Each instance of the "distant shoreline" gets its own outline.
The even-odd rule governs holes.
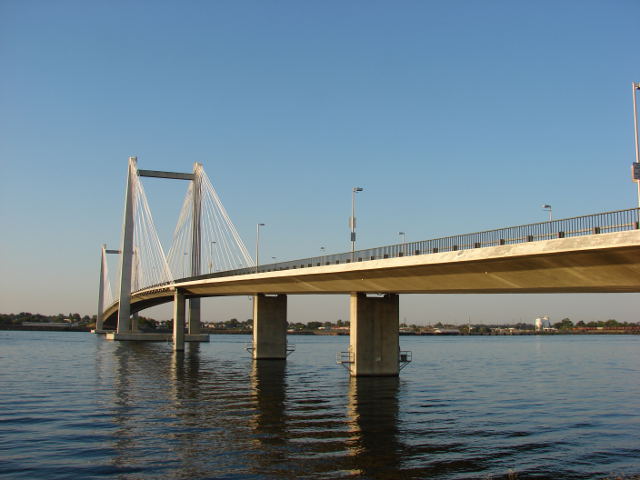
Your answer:
[[[456,334],[448,333],[400,332],[399,335],[404,336],[435,336],[439,337],[446,336],[535,336],[582,335],[639,335],[640,331],[631,331],[609,330],[604,329],[602,330],[576,331],[560,331],[549,333],[529,332],[507,333],[488,333]],[[8,325],[0,325],[0,331],[36,331],[59,332],[90,332],[93,328],[81,326],[58,327],[38,326]],[[339,331],[335,332],[331,331],[322,331],[302,330],[304,331],[287,332],[288,335],[342,336],[348,336],[349,332]],[[203,329],[202,333],[214,335],[252,335],[252,330],[209,330]],[[142,332],[145,333],[171,333],[170,331],[164,330],[158,330],[154,332]]]
[[[69,331],[78,332],[90,332],[92,328],[81,326],[66,326],[62,327],[50,326],[35,326],[13,325],[0,325],[0,330],[9,331],[52,331],[71,332]]]

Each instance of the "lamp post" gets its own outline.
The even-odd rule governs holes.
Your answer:
[[[209,267],[209,273],[211,274],[213,270],[212,268],[213,266],[213,251],[214,245],[218,242],[214,241],[211,241],[210,244],[210,248]]]
[[[183,278],[186,278],[186,263],[188,252],[183,252]]]
[[[405,253],[403,252],[406,241],[406,236],[405,232],[401,231],[397,233],[398,234],[400,238],[401,242],[401,253]]]
[[[265,224],[263,223],[259,223],[257,224],[256,225],[256,263],[255,270],[256,274],[258,272],[259,262],[259,249],[260,231],[260,227],[265,226]]]
[[[549,215],[549,220],[551,223],[552,219],[552,206],[548,204],[545,204],[542,206],[543,210],[548,211]]]
[[[322,266],[324,264],[325,256],[325,247],[323,246],[320,247],[321,253],[321,259],[320,257],[321,262],[320,262]]]
[[[636,90],[640,90],[640,82],[632,82],[633,101],[634,121],[635,149],[635,163],[632,167],[633,175],[633,180],[637,183],[638,191],[638,205],[640,208],[640,149],[638,127],[638,118],[636,98]]]
[[[355,250],[356,234],[355,230],[356,226],[355,209],[355,197],[357,192],[362,192],[364,188],[360,187],[352,187],[352,211],[351,216],[349,222],[351,233],[351,241],[352,263],[355,259]]]

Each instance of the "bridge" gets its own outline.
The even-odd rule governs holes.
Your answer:
[[[635,208],[428,240],[261,265],[251,258],[200,164],[195,164],[193,173],[184,174],[137,169],[137,158],[130,157],[121,250],[102,249],[97,332],[112,330],[106,337],[115,340],[154,340],[153,334],[138,332],[136,313],[153,306],[173,302],[174,331],[172,337],[175,350],[183,350],[185,341],[206,341],[209,336],[200,334],[200,298],[249,294],[254,297],[252,357],[257,360],[287,358],[287,294],[350,294],[350,348],[339,358],[353,376],[397,375],[407,357],[399,348],[399,299],[401,294],[424,293],[615,293],[640,292],[640,209]],[[173,244],[166,257],[158,239],[140,180],[144,176],[186,180],[190,183],[174,235]],[[111,301],[106,258],[109,253],[120,256],[120,289],[118,298]],[[187,253],[190,267],[186,269]]]

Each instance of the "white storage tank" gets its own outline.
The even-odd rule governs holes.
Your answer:
[[[534,323],[535,331],[543,331],[544,328],[550,328],[550,321],[548,316],[542,316],[537,318],[536,318]]]

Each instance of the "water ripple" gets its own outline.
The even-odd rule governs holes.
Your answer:
[[[297,352],[285,362],[254,362],[247,357],[237,336],[213,336],[211,344],[189,345],[184,355],[172,353],[170,344],[107,343],[102,337],[76,333],[1,332],[0,355],[4,363],[0,378],[0,478],[15,479],[173,479],[178,478],[201,479],[395,479],[402,478],[467,479],[506,478],[510,470],[522,478],[598,479],[615,473],[640,474],[640,337],[560,337],[464,338],[402,337],[403,349],[412,350],[414,362],[402,372],[401,379],[377,378],[350,379],[344,370],[333,363],[335,352],[346,350],[344,337],[296,337]]]

